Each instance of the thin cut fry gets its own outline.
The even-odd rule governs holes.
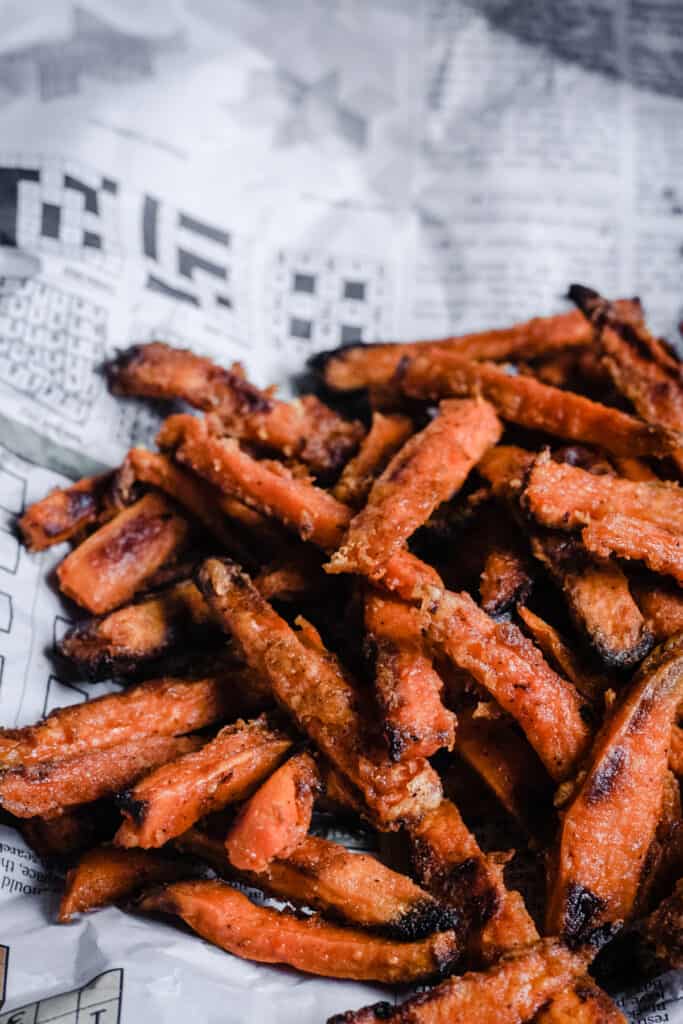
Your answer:
[[[196,873],[196,869],[192,863],[154,851],[120,849],[112,846],[100,846],[86,852],[76,866],[68,872],[57,919],[61,923],[67,923],[75,914],[84,913],[124,901],[136,895],[149,886],[183,879]]]
[[[62,592],[94,614],[102,614],[130,600],[160,566],[178,552],[187,537],[188,523],[176,514],[172,505],[161,495],[150,493],[102,527],[67,556],[56,570]]]
[[[225,845],[231,863],[238,869],[262,872],[274,858],[288,857],[309,830],[314,801],[320,787],[319,778],[315,762],[309,754],[303,753],[291,758],[267,779],[244,806],[226,838]]]
[[[372,592],[365,597],[365,632],[374,652],[375,689],[383,720],[383,732],[391,759],[395,761],[415,756],[431,756],[441,747],[453,748],[456,718],[442,703],[443,682],[433,667],[421,630],[421,616],[419,610],[395,598]]]
[[[25,818],[54,815],[67,808],[101,799],[135,783],[144,773],[198,748],[203,742],[195,737],[154,736],[86,753],[72,759],[43,762],[27,768],[10,769],[0,773],[0,805],[16,817]]]
[[[246,660],[257,672],[270,680],[275,698],[294,718],[297,724],[362,794],[369,810],[382,827],[395,828],[401,820],[420,815],[440,801],[441,789],[438,778],[426,761],[418,758],[395,765],[368,744],[362,718],[358,708],[359,696],[335,660],[302,643],[294,632],[257,592],[249,579],[234,563],[210,559],[203,564],[198,580],[202,592],[227,631],[231,632],[243,650]]]
[[[649,629],[657,641],[665,640],[679,632],[683,631],[683,591],[674,586],[657,581],[647,581],[635,578],[631,583],[631,588]]]
[[[468,335],[411,343],[392,343],[349,346],[314,356],[311,363],[315,369],[322,372],[327,385],[336,390],[354,390],[390,382],[403,360],[421,354],[428,358],[435,352],[446,350],[470,359],[505,360],[515,358],[530,358],[560,349],[590,345],[593,335],[591,327],[581,320],[576,310],[550,317],[538,318],[503,329],[486,331]]]
[[[609,676],[597,674],[586,669],[555,628],[525,606],[519,605],[516,611],[534,640],[550,663],[555,665],[562,674],[573,683],[579,693],[589,701],[596,703],[610,684]]]
[[[490,615],[495,617],[506,613],[519,601],[525,601],[534,586],[528,559],[518,544],[510,539],[496,539],[487,554],[480,580],[480,596],[483,609]]]
[[[551,873],[547,922],[551,934],[564,934],[571,943],[582,942],[593,931],[606,923],[627,919],[633,910],[645,859],[659,820],[665,786],[672,724],[683,690],[683,643],[678,638],[657,649],[642,666],[631,688],[605,725],[595,742],[590,768],[573,799],[563,813],[559,840]]]
[[[201,634],[211,624],[211,616],[207,605],[195,584],[190,580],[184,580],[148,598],[113,611],[103,617],[82,620],[70,628],[58,644],[58,651],[90,678],[97,679],[130,674],[174,648]]]
[[[263,717],[248,723],[239,721],[222,729],[215,738],[200,749],[154,771],[131,789],[120,795],[119,802],[125,820],[116,835],[115,842],[118,846],[148,848],[160,846],[190,828],[200,817],[247,797],[279,764],[291,746],[291,740],[281,733],[269,728]]]
[[[676,450],[683,442],[683,435],[661,426],[651,425],[620,411],[593,401],[583,396],[546,385],[531,377],[511,374],[497,364],[472,362],[456,354],[441,350],[430,357],[419,356],[411,360],[399,377],[398,385],[410,397],[433,400],[478,393],[493,404],[502,419],[558,437],[601,447],[617,455],[664,456]]]
[[[358,1011],[337,1015],[328,1020],[328,1024],[373,1024],[378,1021],[387,1024],[448,1024],[461,1021],[470,1024],[520,1024],[531,1019],[537,1011],[584,973],[589,956],[572,953],[556,939],[546,939],[501,961],[484,972],[467,974],[446,980],[431,990],[415,996],[398,1006],[382,1002]]]
[[[372,579],[381,576],[383,567],[420,525],[427,520],[435,508],[460,488],[470,471],[483,455],[500,437],[502,428],[493,408],[487,403],[475,400],[441,402],[438,416],[422,431],[411,438],[394,457],[372,488],[366,505],[352,520],[342,546],[334,553],[326,569],[331,572],[360,572]]]
[[[222,881],[196,881],[175,883],[145,897],[140,904],[140,909],[178,915],[195,931],[208,941],[240,957],[266,963],[286,963],[308,973],[331,977],[381,981],[386,983],[411,982],[442,976],[455,965],[459,956],[458,943],[454,932],[443,932],[415,942],[399,943],[363,932],[328,924],[316,916],[304,918],[254,905],[247,897]]]
[[[217,413],[227,431],[240,439],[281,451],[286,457],[299,459],[316,471],[334,471],[346,461],[362,436],[360,424],[344,420],[311,394],[290,403],[281,402],[271,393],[259,390],[237,373],[218,366],[188,350],[175,349],[159,341],[145,345],[135,346],[119,355],[108,367],[110,387],[114,393],[166,399],[182,399],[203,411]]]
[[[407,440],[412,432],[412,422],[408,417],[397,415],[384,415],[376,411],[372,417],[371,428],[361,442],[358,453],[346,464],[339,479],[332,490],[335,497],[341,502],[354,509],[359,509],[364,505],[374,481],[386,467],[391,458]]]
[[[654,572],[670,576],[683,586],[683,542],[678,534],[666,528],[642,523],[628,516],[615,513],[588,524],[581,533],[584,546],[598,558],[605,559],[612,556],[625,560],[637,559]]]
[[[28,508],[17,522],[24,542],[29,551],[39,551],[58,543],[72,539],[85,527],[98,521],[106,504],[113,478],[112,472],[82,479],[67,488],[55,490]]]
[[[518,722],[552,778],[559,781],[569,776],[590,742],[590,731],[583,716],[585,711],[581,698],[572,684],[556,674],[544,660],[539,650],[511,623],[496,622],[486,615],[467,594],[445,592],[428,618],[429,637],[457,666],[471,673]]]

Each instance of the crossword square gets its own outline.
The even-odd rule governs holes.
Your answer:
[[[360,301],[365,301],[365,291],[366,287],[365,282],[360,281],[346,280],[344,283],[343,298]]]
[[[18,569],[20,550],[18,539],[8,531],[0,527],[0,569],[15,575]]]
[[[9,633],[11,630],[13,615],[12,598],[10,594],[0,591],[0,632]]]
[[[293,337],[307,340],[311,340],[313,326],[311,321],[295,317],[290,318],[290,333]]]
[[[52,204],[42,203],[41,234],[45,237],[57,239],[60,234],[61,208]]]
[[[341,344],[354,344],[362,341],[363,339],[362,327],[342,324],[340,332],[340,340]]]
[[[18,515],[22,512],[25,504],[26,484],[26,480],[4,467],[0,467],[0,507],[13,514]]]
[[[312,294],[315,292],[316,280],[315,275],[302,273],[295,273],[293,277],[292,291]]]

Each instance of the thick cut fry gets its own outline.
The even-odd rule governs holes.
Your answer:
[[[505,809],[526,832],[533,834],[538,828],[551,803],[551,782],[535,752],[507,718],[476,717],[469,711],[459,713],[456,749],[460,755],[486,783]]]
[[[58,566],[57,574],[61,591],[93,614],[102,614],[130,600],[162,564],[178,552],[187,537],[188,523],[176,513],[172,505],[163,496],[150,493],[102,527],[79,546]]]
[[[327,567],[329,572],[360,572],[372,579],[382,575],[383,567],[436,508],[461,487],[469,473],[486,451],[499,440],[502,428],[493,408],[487,403],[475,399],[441,403],[437,417],[423,430],[411,438],[392,459],[372,488],[366,505],[351,522],[342,546],[334,554]]]
[[[281,451],[286,457],[299,459],[316,471],[333,471],[341,466],[358,444],[363,432],[359,423],[346,421],[313,395],[307,395],[291,403],[280,401],[272,393],[259,390],[238,373],[218,366],[188,350],[175,349],[159,341],[145,345],[135,346],[119,355],[108,367],[109,386],[117,394],[169,399],[180,398],[203,411],[216,413],[227,431],[237,438]]]
[[[410,397],[433,400],[478,393],[493,404],[502,419],[535,430],[566,439],[600,447],[616,455],[663,456],[675,451],[683,441],[683,435],[660,426],[651,425],[620,411],[571,392],[552,387],[528,376],[511,374],[497,364],[472,362],[456,354],[441,350],[430,357],[419,356],[411,360],[399,376],[398,385]]]
[[[233,563],[209,558],[203,565],[198,580],[202,592],[227,631],[233,634],[253,669],[270,680],[275,698],[293,717],[297,724],[361,793],[370,813],[383,828],[394,828],[404,819],[421,815],[441,799],[439,779],[425,760],[418,758],[395,765],[368,743],[358,704],[358,695],[336,660],[302,643],[295,633],[258,593],[249,580]]]
[[[531,1019],[548,1001],[561,992],[585,971],[589,957],[571,952],[556,939],[546,939],[525,950],[504,959],[484,972],[467,974],[446,980],[431,990],[413,997],[399,1006],[384,1002],[353,1012],[337,1015],[329,1019],[328,1024],[438,1024],[464,1023],[471,1024],[520,1024]]]
[[[272,861],[264,872],[241,875],[249,882],[284,900],[299,906],[312,907],[331,917],[401,940],[415,940],[436,932],[460,929],[461,919],[457,909],[444,906],[406,876],[390,869],[371,855],[349,851],[343,846],[323,838],[307,835],[286,858]],[[223,844],[194,828],[176,841],[176,847],[205,861],[220,875],[233,876]]]
[[[578,943],[604,924],[627,919],[633,910],[645,859],[660,818],[665,787],[672,723],[683,692],[683,641],[677,639],[661,646],[645,661],[626,696],[607,721],[596,740],[589,769],[573,799],[563,813],[559,839],[551,871],[547,920],[549,933],[565,935],[570,942]]]
[[[58,543],[72,539],[85,527],[98,521],[107,502],[113,478],[112,472],[82,479],[67,488],[55,490],[28,508],[17,522],[27,549],[31,551],[39,551]]]
[[[230,861],[237,869],[261,872],[276,858],[287,857],[301,841],[309,829],[314,801],[320,787],[316,763],[308,753],[302,753],[291,758],[267,779],[244,806],[227,836],[225,844]]]
[[[631,588],[649,629],[657,641],[665,640],[683,630],[683,590],[659,581],[631,580]]]
[[[419,610],[397,599],[370,591],[365,600],[366,639],[370,641],[374,653],[375,689],[383,720],[383,732],[391,759],[395,761],[415,756],[431,756],[441,747],[453,748],[456,718],[442,703],[443,682],[433,667],[421,630],[422,621]]]
[[[38,817],[19,819],[17,826],[25,842],[37,853],[41,860],[48,862],[56,861],[62,863],[98,843],[112,838],[118,824],[119,816],[111,802],[106,800],[98,803],[79,806],[64,810],[53,817],[45,818]]]
[[[533,579],[528,559],[517,543],[505,540],[495,540],[486,557],[480,580],[480,596],[483,609],[490,615],[495,617],[505,614],[519,601],[524,601],[529,595],[533,586]]]
[[[421,884],[445,905],[455,907],[468,928],[468,951],[471,959],[480,964],[494,963],[502,953],[526,946],[538,939],[538,933],[519,893],[505,887],[502,875],[503,869],[493,858],[485,855],[463,821],[455,805],[446,799],[438,807],[409,829],[415,871]]]
[[[118,846],[151,848],[160,846],[188,829],[201,817],[247,797],[279,764],[291,746],[291,740],[283,734],[268,727],[264,717],[248,723],[240,721],[226,727],[200,750],[183,757],[151,773],[133,788],[122,794],[119,799],[124,821],[116,835],[115,842]]]
[[[599,675],[585,668],[556,629],[525,606],[520,605],[517,609],[518,614],[527,630],[544,655],[565,677],[571,681],[581,695],[593,703],[597,703],[611,683],[610,677],[606,675]]]
[[[503,708],[517,720],[552,778],[559,781],[569,776],[588,746],[590,731],[583,716],[585,709],[579,694],[571,683],[557,675],[544,660],[539,650],[513,624],[496,622],[486,615],[468,595],[446,592],[441,596],[428,620],[429,637],[458,667],[472,674],[477,681],[488,690]]]
[[[455,966],[460,952],[455,932],[443,932],[415,942],[399,943],[363,932],[328,924],[316,916],[303,919],[292,914],[256,906],[244,895],[221,881],[196,881],[175,883],[145,897],[140,904],[140,909],[178,915],[195,931],[208,941],[235,955],[260,962],[288,964],[308,973],[331,977],[380,981],[389,983],[412,982],[442,976]]]
[[[670,757],[670,767],[673,772],[678,778],[683,780],[683,728],[677,725],[675,725],[672,731]]]
[[[358,452],[346,465],[332,492],[339,501],[354,509],[359,509],[364,505],[375,478],[381,474],[392,457],[407,440],[413,429],[411,420],[407,417],[399,415],[384,415],[376,411],[373,415],[370,430],[362,441]]]
[[[314,356],[311,362],[314,368],[322,372],[327,385],[336,390],[354,390],[390,382],[404,359],[420,354],[428,358],[435,352],[446,350],[470,359],[504,360],[514,358],[532,358],[555,350],[590,345],[593,335],[590,325],[582,321],[576,310],[550,317],[538,318],[506,328],[435,340],[410,343],[393,343],[347,346]]]
[[[627,1018],[623,1015],[611,998],[588,976],[583,976],[570,987],[554,997],[549,1004],[541,1009],[533,1019],[533,1024],[628,1024]]]
[[[113,747],[96,750],[65,761],[42,762],[27,768],[10,769],[0,773],[0,805],[17,817],[24,818],[56,815],[64,809],[110,796],[133,784],[146,772],[198,748],[203,742],[195,737],[152,736]]]
[[[87,912],[127,900],[137,895],[149,886],[179,880],[196,874],[196,867],[190,862],[154,851],[138,850],[126,850],[111,846],[101,846],[88,851],[67,875],[65,888],[60,904],[57,921],[65,924],[76,914]]]
[[[629,582],[620,566],[613,561],[596,562],[588,556],[585,549],[576,538],[559,533],[542,533],[534,534],[531,543],[533,554],[546,568],[563,593],[574,621],[587,636],[596,652],[604,663],[611,668],[629,668],[639,663],[652,647],[654,639],[630,591]]]
[[[137,671],[144,665],[203,632],[210,625],[211,619],[208,606],[192,580],[184,580],[148,598],[116,610],[103,617],[82,620],[70,628],[58,644],[58,651],[89,678],[97,679],[128,675]]]
[[[109,694],[86,703],[58,709],[41,722],[14,733],[14,746],[0,751],[0,768],[28,767],[41,763],[66,759],[151,736],[173,736],[193,732],[227,715],[237,702],[226,673],[225,678],[209,678],[190,680],[171,677],[148,681],[119,693]]]

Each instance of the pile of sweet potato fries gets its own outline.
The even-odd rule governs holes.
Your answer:
[[[58,920],[114,903],[177,916],[203,937],[235,955],[326,976],[433,986],[395,1006],[383,1003],[334,1018],[338,1022],[613,1022],[626,1020],[601,987],[616,949],[644,976],[683,964],[683,728],[683,371],[676,354],[647,330],[638,300],[607,301],[586,287],[571,287],[577,310],[493,331],[423,343],[348,346],[313,359],[321,392],[286,403],[247,382],[239,365],[226,370],[188,351],[154,342],[125,351],[106,370],[114,394],[176,403],[157,438],[158,451],[132,449],[119,469],[50,494],[26,511],[18,524],[30,551],[69,540],[73,547],[56,570],[60,591],[86,612],[61,641],[60,656],[90,679],[114,677],[128,684],[117,693],[53,713],[32,727],[0,731],[0,807],[40,854],[69,867]],[[533,915],[504,874],[512,853],[481,848],[454,793],[478,793],[495,818],[507,817],[519,843],[547,862],[545,913]],[[357,819],[393,840],[380,843],[381,856],[356,853],[310,832],[315,808]],[[286,910],[250,901],[239,882],[285,902]]]

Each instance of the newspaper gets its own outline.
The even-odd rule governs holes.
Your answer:
[[[641,294],[654,327],[675,342],[682,315],[683,203],[680,168],[683,151],[683,10],[679,0],[245,0],[0,0],[0,544],[0,724],[12,727],[115,687],[70,679],[51,655],[72,614],[50,581],[63,549],[30,556],[19,546],[13,522],[23,507],[66,479],[116,463],[129,446],[152,438],[159,414],[146,404],[109,397],[99,367],[119,348],[156,337],[196,349],[225,364],[239,359],[256,382],[291,390],[310,353],[346,342],[437,336],[562,310],[567,283],[579,280],[612,295]],[[63,1022],[219,1021],[313,1022],[388,994],[371,986],[313,980],[286,970],[241,962],[175,928],[110,909],[66,927],[53,925],[57,882],[11,829],[0,826],[0,1005],[0,1024],[55,1020]],[[683,1022],[683,976],[672,974],[623,999],[632,1022]]]

